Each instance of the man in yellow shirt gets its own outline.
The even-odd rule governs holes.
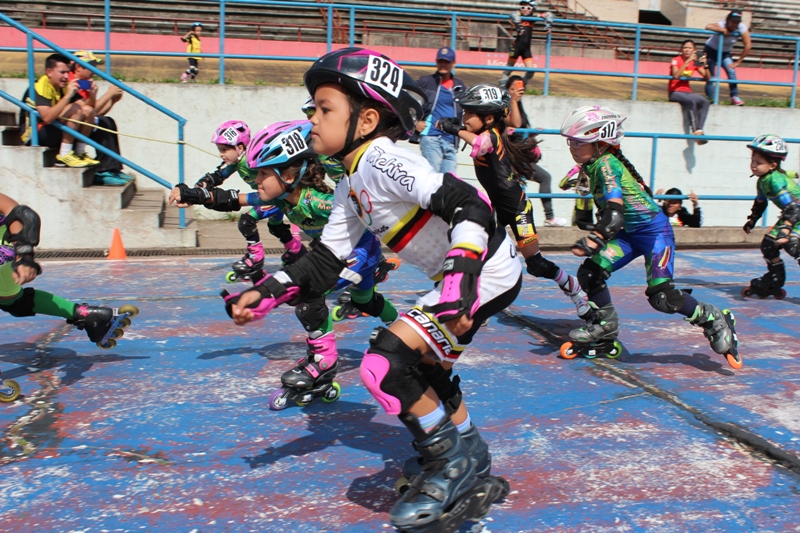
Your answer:
[[[191,31],[181,38],[182,41],[187,43],[187,53],[201,53],[201,42],[200,38],[203,27],[201,22],[196,22],[192,24]],[[186,83],[190,79],[194,81],[199,72],[198,67],[198,61],[203,58],[197,57],[189,57],[188,60],[190,66],[181,76],[182,83]]]
[[[47,57],[45,64],[45,74],[34,83],[35,101],[30,100],[28,90],[25,94],[26,103],[37,110],[40,116],[37,127],[39,145],[59,148],[59,153],[56,157],[56,165],[80,168],[99,164],[87,155],[85,143],[76,140],[73,136],[61,131],[51,124],[57,120],[86,136],[91,134],[92,127],[65,120],[72,119],[94,124],[94,109],[82,100],[78,92],[80,88],[78,80],[69,81],[70,60],[60,54],[53,54]],[[23,123],[23,141],[28,143],[31,135],[28,113],[22,111],[21,116]]]

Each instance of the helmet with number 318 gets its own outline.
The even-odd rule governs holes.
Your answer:
[[[584,143],[603,142],[613,146],[619,146],[624,135],[623,123],[627,117],[604,106],[584,106],[573,111],[570,115],[566,117],[560,129],[560,135]]]
[[[776,158],[785,161],[788,154],[787,146],[784,140],[779,136],[772,134],[765,134],[757,137],[746,146],[752,150],[759,152],[769,157]]]
[[[298,120],[275,123],[260,130],[253,138],[247,150],[247,165],[252,169],[269,167],[277,171],[290,166],[299,161],[315,159],[316,155],[311,147],[311,123],[306,120]]]
[[[314,63],[304,76],[304,82],[309,93],[313,96],[318,86],[325,83],[339,84],[356,94],[387,105],[398,118],[406,133],[405,140],[413,134],[417,123],[423,117],[423,105],[427,100],[426,95],[413,78],[391,59],[384,55],[374,51],[358,48],[345,48],[324,55]]]

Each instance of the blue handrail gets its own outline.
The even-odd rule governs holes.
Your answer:
[[[33,40],[36,40],[84,67],[105,80],[178,122],[178,177],[179,183],[184,183],[184,154],[183,131],[187,120],[153,100],[88,63],[9,17],[0,12],[0,20],[25,34],[27,39],[29,93],[30,99],[35,100],[34,87],[34,81],[35,71],[33,62],[34,54]],[[144,175],[164,186],[173,188],[168,182],[132,163],[118,154],[110,152],[104,148],[100,151],[138,171]],[[38,146],[38,133],[37,129],[38,113],[30,113],[32,132],[31,142],[32,146]],[[85,143],[88,138],[70,128],[67,132]],[[181,209],[179,215],[179,228],[185,228],[185,211]],[[11,97],[16,105],[27,108],[25,104],[15,98]],[[63,125],[55,120],[53,124],[61,130]],[[97,149],[99,145],[91,140],[88,144]],[[106,33],[106,43],[110,42],[108,33]],[[110,52],[108,48],[105,52],[108,59]],[[106,21],[110,14],[106,8]],[[110,28],[107,21],[106,32]],[[106,0],[106,7],[108,7],[108,0]],[[111,69],[109,64],[106,69]]]

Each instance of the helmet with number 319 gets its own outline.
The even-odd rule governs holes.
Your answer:
[[[624,135],[622,124],[626,120],[625,116],[604,106],[584,106],[573,111],[563,122],[560,130],[561,136],[584,143],[603,142],[613,146],[619,146]]]
[[[776,158],[785,161],[788,154],[787,146],[784,140],[779,136],[772,134],[765,134],[757,137],[746,146],[752,150],[759,152],[769,157]]]
[[[506,117],[509,113],[511,98],[507,90],[498,86],[488,83],[479,83],[469,88],[455,100],[463,109],[468,110],[480,115],[487,115],[491,114],[498,115],[500,119]]]
[[[304,76],[304,82],[309,93],[313,96],[318,86],[325,83],[339,84],[356,94],[387,105],[398,118],[406,133],[405,140],[413,134],[417,123],[423,117],[423,105],[427,100],[426,95],[413,78],[391,59],[384,55],[374,51],[358,48],[345,48],[324,55],[314,63]]]

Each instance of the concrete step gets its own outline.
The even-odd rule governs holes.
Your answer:
[[[18,124],[18,117],[16,113],[8,111],[0,111],[0,126],[11,126],[16,127]]]
[[[197,228],[193,220],[187,219],[186,228],[180,228],[178,221],[178,209],[173,207],[167,210],[166,203],[166,190],[137,190],[127,207],[121,211],[122,224],[130,236],[124,239],[126,247],[132,248],[197,247]],[[143,228],[156,228],[156,230],[131,232],[130,228]]]

